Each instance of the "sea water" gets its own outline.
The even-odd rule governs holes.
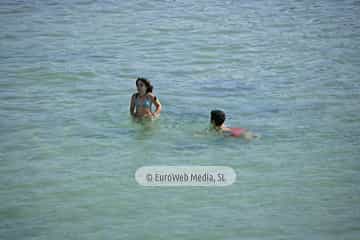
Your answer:
[[[183,0],[143,1],[97,1],[93,0],[71,1],[4,1],[0,2],[0,214],[0,239],[357,239],[360,235],[360,165],[359,161],[360,83],[360,2],[355,0],[337,1],[262,0],[258,1]],[[236,183],[226,187],[145,187],[136,183],[134,175],[138,168],[152,165],[189,166],[228,166],[236,172]],[[133,122],[129,116],[130,97],[136,91],[135,82],[136,77],[146,77],[154,84],[154,93],[162,103],[163,110],[159,120],[143,124]],[[262,137],[251,142],[207,134],[211,109],[223,109],[227,115],[226,125],[246,128]]]

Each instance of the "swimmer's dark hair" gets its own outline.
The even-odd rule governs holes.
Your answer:
[[[220,126],[225,122],[226,116],[224,111],[218,110],[212,110],[211,113],[211,122],[215,124],[215,126]]]
[[[152,93],[153,89],[153,87],[150,82],[150,81],[145,78],[137,78],[136,82],[136,86],[138,85],[138,81],[139,83],[140,81],[145,84],[147,91],[146,89],[146,93]]]

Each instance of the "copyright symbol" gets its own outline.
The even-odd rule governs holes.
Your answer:
[[[152,174],[146,174],[146,178],[148,182],[152,182]]]

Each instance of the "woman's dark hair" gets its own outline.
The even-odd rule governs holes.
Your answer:
[[[214,122],[216,126],[221,126],[225,121],[226,117],[225,112],[224,112],[220,110],[212,110],[211,113],[211,122]]]
[[[147,91],[146,89],[146,93],[151,93],[153,91],[153,87],[150,82],[150,81],[145,78],[137,78],[136,82],[136,86],[138,86],[138,84],[140,81],[144,84],[145,84]]]

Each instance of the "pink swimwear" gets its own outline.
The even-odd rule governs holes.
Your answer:
[[[242,128],[230,128],[231,130],[231,134],[230,136],[236,137],[240,137],[242,135],[246,132],[246,129]]]

